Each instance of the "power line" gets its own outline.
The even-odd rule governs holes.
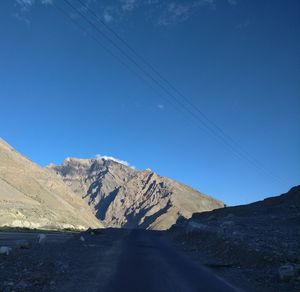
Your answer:
[[[80,0],[76,0],[103,25],[120,41],[139,59],[159,77],[159,81],[125,51],[112,39],[102,31],[77,8],[67,0],[63,0],[92,27],[116,48],[148,78],[168,95],[171,99],[171,103],[173,106],[172,100],[174,99],[181,108],[182,113],[182,108],[203,126],[208,133],[221,142],[237,156],[242,159],[246,160],[256,168],[274,178],[277,180],[281,181],[281,179],[270,172],[258,161],[247,152],[239,147],[235,141],[229,136],[215,123],[211,120],[195,105],[186,97],[170,82],[164,77],[148,62],[131,47],[126,40],[121,37],[111,28],[88,6]],[[185,103],[180,100],[169,91],[170,88],[185,101]],[[120,58],[105,48],[112,56],[120,61]],[[169,88],[168,90],[161,82],[162,80]],[[100,42],[102,48],[104,48],[101,42],[97,38],[97,42]],[[201,117],[195,114],[194,111],[198,113]],[[126,64],[125,66],[132,71]],[[169,97],[166,101],[170,102]],[[193,111],[189,108],[195,109]],[[190,107],[186,106],[187,103]]]
[[[181,111],[181,107],[180,109],[177,104],[175,104],[168,98],[164,96],[159,92],[158,93],[157,88],[153,87],[150,83],[139,74],[132,69],[131,67],[115,54],[113,52],[103,45],[104,44],[87,29],[84,27],[60,7],[54,4],[53,4],[55,8],[56,8],[73,24],[86,34],[90,36],[94,41],[96,41],[99,46],[103,49],[110,55],[115,58],[122,65],[128,70],[141,80],[144,83],[157,93],[160,97],[164,99],[173,106],[174,106],[176,110],[187,117],[185,112]]]
[[[261,168],[266,172],[280,180],[282,180],[274,174],[268,171],[262,163],[261,163],[253,156],[246,150],[241,148],[232,137],[225,133],[223,129],[216,124],[215,122],[208,118],[206,114],[197,106],[193,103],[164,76],[149,62],[141,55],[123,38],[113,29],[104,21],[85,3],[81,0],[76,0],[91,14],[110,32],[122,43],[139,59],[151,70],[166,84],[192,108],[213,128],[222,136],[226,139],[232,144],[234,148],[238,149],[241,153],[251,159],[255,164]]]
[[[70,1],[66,0],[63,1],[66,3],[84,19],[89,24],[99,33],[106,39],[116,48],[131,62],[145,75],[161,89],[172,99],[170,100],[174,99],[177,102],[179,106],[185,109],[191,115],[197,120],[205,127],[207,128],[207,125],[194,114],[183,102],[169,92],[169,90],[167,89],[149,73],[142,67],[129,55],[121,48],[109,37],[103,32],[91,21],[77,8],[73,5],[72,5]],[[210,131],[215,131],[212,129],[207,129]],[[166,99],[166,97],[162,96],[162,98]],[[170,102],[169,98],[167,101]],[[114,57],[114,54],[110,54],[113,55]]]

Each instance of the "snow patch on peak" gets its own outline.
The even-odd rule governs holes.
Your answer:
[[[107,156],[99,154],[98,153],[95,157],[96,159],[100,159],[109,160],[119,163],[132,168],[135,169],[135,167],[130,165],[127,161],[123,160],[121,160],[117,158],[111,156]]]

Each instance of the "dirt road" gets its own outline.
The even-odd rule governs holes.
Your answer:
[[[34,244],[28,249],[16,249],[8,256],[0,255],[0,291],[92,291],[115,292],[123,291],[137,292],[184,291],[190,292],[211,291],[237,291],[200,265],[179,252],[166,240],[164,233],[138,230],[104,230],[99,235],[83,234],[84,240],[80,240],[80,234],[73,234],[69,239],[67,234],[62,234],[62,240],[52,241],[47,242],[43,245]],[[1,241],[5,235],[1,234]]]

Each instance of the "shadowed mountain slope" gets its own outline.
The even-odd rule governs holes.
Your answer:
[[[48,168],[53,170],[57,175],[61,177],[70,188],[88,203],[92,211],[101,222],[106,226],[130,228],[161,229],[168,229],[175,223],[179,216],[190,218],[193,213],[212,210],[218,208],[222,208],[225,204],[215,199],[205,195],[189,187],[174,180],[163,177],[149,170],[139,171],[110,159],[105,158],[95,159],[84,159],[68,158],[60,165],[49,165]]]

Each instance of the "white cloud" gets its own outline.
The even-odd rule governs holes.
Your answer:
[[[111,23],[109,22],[113,21],[113,17],[110,11],[108,10],[110,9],[106,9],[103,14],[104,21],[107,23]]]
[[[51,5],[53,4],[53,0],[15,0],[14,4],[17,10],[12,16],[21,21],[27,23],[25,24],[30,25],[30,21],[28,17],[27,16],[31,9],[35,4],[39,3],[46,6],[47,5]]]
[[[53,0],[41,0],[41,3],[44,5],[52,5],[53,4]]]
[[[137,12],[144,14],[144,19],[151,22],[156,25],[167,26],[171,26],[186,21],[193,15],[198,12],[201,7],[203,7],[215,9],[221,0],[191,0],[187,1],[179,0],[171,0],[167,1],[155,0],[120,0],[110,1],[108,5],[106,1],[88,0],[82,0],[85,4],[83,5],[78,4],[78,9],[85,13],[87,9],[86,7],[91,7],[97,14],[102,16],[103,20],[107,23],[117,22],[121,22],[128,19],[128,16],[131,16],[133,12]],[[25,17],[25,13],[31,10],[32,7],[37,4],[48,6],[52,5],[55,0],[14,0],[15,5],[18,9],[14,16],[19,19],[28,23],[29,23],[29,19]],[[239,0],[227,0],[227,4],[233,6],[237,4]]]
[[[16,6],[18,6],[21,10],[22,11],[27,11],[31,8],[30,7],[34,5],[35,1],[36,0],[16,0]]]
[[[19,12],[12,14],[13,17],[18,20],[24,22],[28,25],[30,25],[30,20],[24,16],[22,12],[17,13]]]
[[[199,7],[206,6],[207,6],[211,8],[215,8],[215,0],[193,0],[195,1],[185,2],[186,3],[176,1],[169,3],[167,7],[163,12],[160,17],[158,21],[158,24],[164,26],[168,26],[182,22],[183,22],[190,18],[190,16],[197,12]]]
[[[121,0],[122,4],[122,10],[127,11],[131,11],[135,8],[137,4],[137,0]]]
[[[99,154],[98,154],[95,156],[97,160],[98,159],[111,160],[113,161],[124,165],[135,169],[135,167],[130,165],[127,161],[121,160],[111,156],[106,156]]]
[[[37,0],[39,1],[33,0],[15,0],[15,3],[20,9],[24,11],[28,11],[33,5],[37,3],[41,3],[43,5],[49,5],[53,4],[53,0]]]

